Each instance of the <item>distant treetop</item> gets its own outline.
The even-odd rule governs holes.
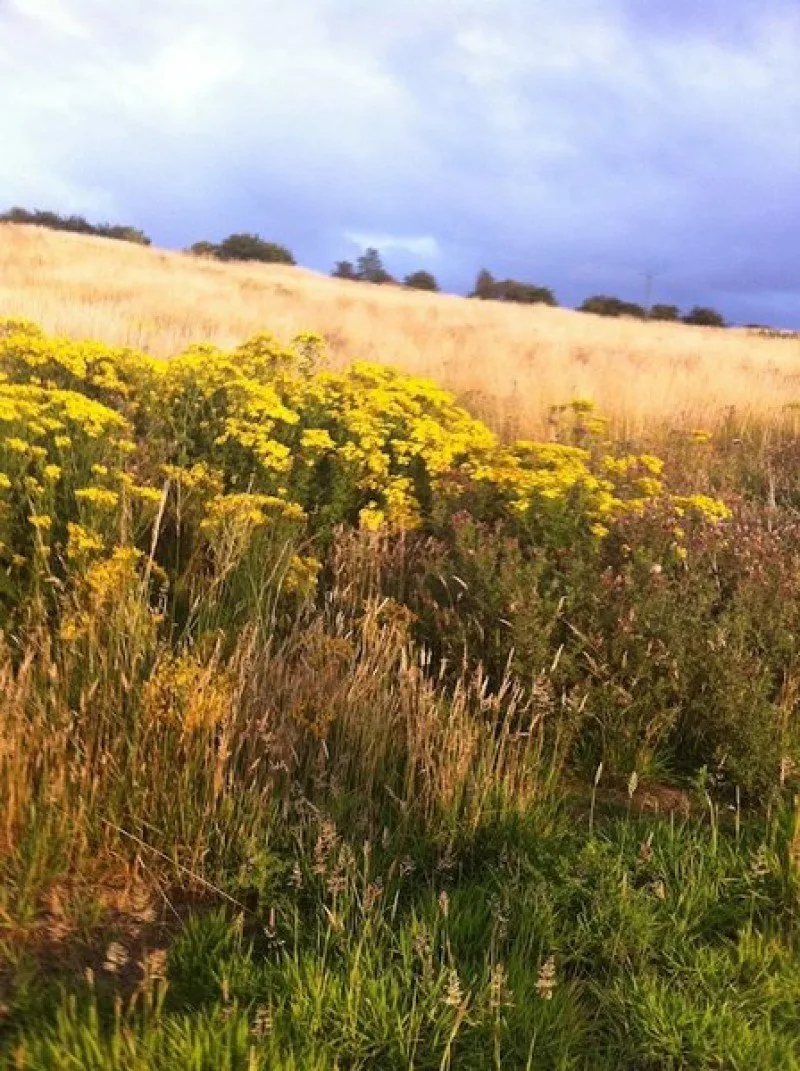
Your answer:
[[[652,306],[649,312],[641,305],[624,301],[616,297],[601,295],[597,295],[584,300],[578,311],[604,316],[615,317],[628,316],[640,319],[649,319],[654,321],[675,322],[705,326],[726,327],[723,316],[714,309],[703,307],[695,307],[687,314],[680,318],[678,305],[658,304]]]
[[[654,304],[649,311],[649,318],[652,320],[668,322],[677,322],[679,319],[679,309],[677,305],[667,304]]]
[[[337,263],[331,273],[332,277],[354,281],[357,281],[357,275],[352,262],[347,260],[342,260]]]
[[[403,285],[408,288],[434,292],[438,292],[440,288],[433,274],[425,270],[418,270],[405,277]]]
[[[714,309],[701,306],[695,306],[690,312],[683,317],[683,323],[692,325],[716,327],[726,327],[725,321],[722,315]]]
[[[643,306],[635,303],[627,302],[615,297],[603,295],[597,295],[584,300],[578,311],[602,316],[615,317],[628,316],[640,319],[647,319],[647,314]]]
[[[482,269],[477,276],[474,290],[468,297],[486,300],[492,300],[528,304],[542,304],[553,306],[558,304],[553,291],[549,288],[509,279],[496,281],[489,271]]]
[[[197,256],[216,257],[218,246],[211,242],[202,240],[192,244],[185,252]]]
[[[358,258],[356,268],[356,278],[361,281],[377,284],[394,283],[394,279],[384,268],[380,254],[377,249],[370,247]]]
[[[83,217],[77,215],[63,216],[51,211],[35,209],[31,211],[20,207],[13,207],[0,215],[0,222],[34,225],[52,229],[129,241],[137,244],[149,246],[152,242],[141,230],[127,225],[91,224]]]
[[[210,257],[225,261],[256,261],[266,263],[281,263],[293,266],[296,262],[291,252],[284,246],[277,243],[265,240],[256,234],[246,233],[230,234],[218,244],[203,240],[194,243],[185,251],[193,255]]]
[[[368,247],[358,259],[355,266],[348,260],[338,261],[331,273],[332,277],[354,281],[367,282],[377,284],[392,284],[397,282],[384,267],[380,253],[376,248]],[[416,275],[428,275],[424,273],[416,273]],[[424,289],[429,289],[429,287],[420,287]]]

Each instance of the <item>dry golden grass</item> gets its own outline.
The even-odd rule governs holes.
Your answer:
[[[743,416],[773,417],[800,395],[800,339],[757,338],[744,332],[605,319],[562,309],[505,305],[339,281],[304,269],[275,265],[225,264],[103,239],[6,224],[0,227],[0,316],[22,316],[36,321],[49,331],[137,347],[165,357],[198,340],[230,346],[266,329],[285,341],[302,330],[316,330],[327,337],[333,364],[355,358],[383,361],[442,382],[498,429],[510,435],[541,432],[550,405],[579,397],[591,397],[620,426],[637,427],[665,418],[698,426],[714,426],[733,407]]]

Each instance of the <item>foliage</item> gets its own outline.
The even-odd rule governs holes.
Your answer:
[[[0,215],[0,223],[5,222],[40,226],[52,229],[123,240],[146,246],[151,244],[150,239],[139,229],[127,225],[92,224],[79,215],[64,216],[48,210],[29,210],[19,207],[13,207]]]
[[[648,314],[649,319],[658,321],[673,322],[678,322],[680,314],[678,306],[669,304],[655,304],[649,309]]]
[[[492,298],[496,284],[493,276],[487,269],[481,269],[478,274],[473,292],[468,297],[487,300]]]
[[[393,278],[384,268],[380,254],[377,249],[370,247],[358,258],[355,275],[357,280],[375,284],[384,284],[394,282]]]
[[[598,295],[587,299],[580,306],[578,311],[604,316],[613,317],[627,316],[642,319],[647,318],[646,310],[639,304],[624,301],[618,298],[602,295]]]
[[[217,244],[204,240],[193,243],[186,251],[194,256],[209,257],[225,261],[254,261],[266,263],[280,263],[292,265],[296,263],[292,254],[285,246],[265,240],[256,234],[246,233],[239,233],[230,235]]]
[[[280,263],[294,265],[295,261],[291,253],[285,246],[265,240],[256,234],[246,233],[236,233],[228,236],[219,243],[216,250],[216,256],[222,261],[256,261],[268,263]]]
[[[439,286],[433,274],[424,270],[418,270],[406,276],[403,285],[408,288],[435,292],[439,292]]]
[[[692,325],[716,327],[725,327],[725,321],[723,316],[718,312],[711,308],[700,306],[695,306],[692,310],[683,317],[683,322]]]
[[[493,296],[495,300],[513,302],[523,304],[544,304],[550,306],[557,306],[557,301],[551,289],[544,287],[516,281],[511,279],[496,282]]]
[[[337,262],[331,273],[331,277],[355,281],[357,280],[357,273],[351,261],[344,260]]]
[[[525,283],[510,279],[502,280],[496,280],[487,270],[482,270],[477,277],[474,290],[469,296],[473,298],[511,302],[525,304],[545,304],[551,306],[557,306],[557,301],[553,293],[549,288]]]
[[[648,311],[641,305],[624,301],[618,298],[599,295],[585,299],[578,311],[612,317],[629,316],[638,319],[647,319],[673,322],[680,319],[684,324],[724,327],[725,323],[723,317],[713,309],[696,306],[688,313],[681,317],[677,306],[660,304],[655,305]]]
[[[185,251],[195,256],[216,258],[218,254],[218,246],[211,242],[202,240],[194,243]]]
[[[9,322],[0,334],[0,365],[5,371],[3,422],[8,529],[5,554],[20,563],[20,593],[39,583],[39,573],[62,555],[69,524],[94,524],[105,545],[118,521],[118,507],[137,515],[157,502],[165,477],[174,487],[165,507],[169,519],[186,482],[206,487],[203,511],[213,510],[220,496],[245,496],[258,513],[265,495],[278,511],[304,520],[310,532],[325,537],[341,522],[396,531],[416,528],[444,510],[471,509],[488,519],[502,519],[528,542],[558,545],[576,537],[600,538],[612,520],[656,497],[669,501],[657,459],[632,456],[615,460],[574,445],[525,442],[504,446],[484,425],[469,416],[448,393],[430,383],[377,365],[357,364],[340,373],[316,370],[322,340],[306,334],[285,349],[268,335],[259,336],[230,353],[197,345],[165,364],[130,352],[48,338],[29,325]],[[183,524],[183,541],[202,539],[202,512],[195,533]],[[45,560],[32,570],[30,547],[34,542]],[[570,411],[581,421],[592,408],[576,402]]]

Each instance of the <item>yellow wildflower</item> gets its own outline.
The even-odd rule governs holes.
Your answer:
[[[119,500],[119,496],[117,492],[104,488],[89,486],[91,487],[78,488],[75,492],[76,499],[100,509],[114,509],[117,505]]]

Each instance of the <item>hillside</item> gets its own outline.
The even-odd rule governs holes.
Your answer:
[[[609,415],[634,427],[659,419],[704,426],[718,423],[733,405],[742,414],[774,415],[800,395],[800,339],[757,338],[738,330],[720,330],[599,318],[563,309],[516,306],[343,282],[296,267],[218,263],[115,241],[5,224],[0,229],[0,316],[25,317],[51,332],[133,346],[159,356],[171,356],[192,342],[209,341],[225,346],[236,345],[259,331],[270,330],[284,343],[300,331],[320,331],[328,341],[331,362],[338,367],[352,358],[375,360],[433,378],[457,392],[469,408],[509,435],[542,432],[549,405],[589,396]]]

